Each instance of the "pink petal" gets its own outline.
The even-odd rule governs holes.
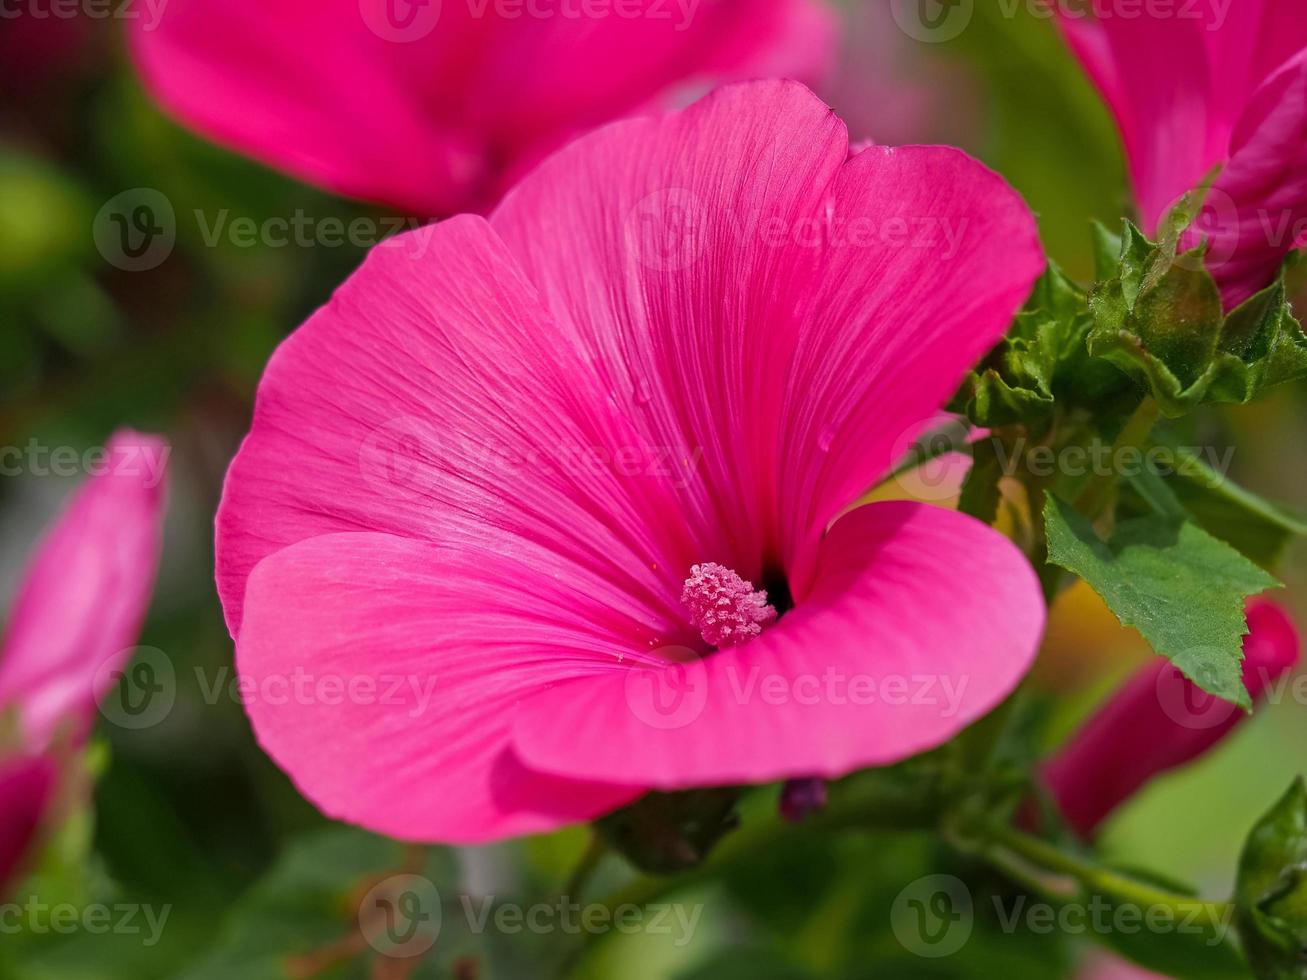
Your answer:
[[[252,573],[237,655],[248,711],[261,745],[326,814],[400,838],[467,843],[547,830],[595,816],[634,799],[642,790],[542,776],[524,769],[509,747],[509,727],[517,704],[550,682],[620,670],[618,658],[627,645],[621,637],[604,633],[598,600],[578,593],[576,585],[535,562],[512,556],[467,554],[380,533],[324,535],[287,548],[264,560]]]
[[[801,569],[827,523],[888,468],[904,434],[939,409],[969,366],[1003,334],[1043,264],[1032,217],[1008,185],[960,152],[942,148],[872,148],[849,159],[846,130],[823,103],[795,83],[762,82],[720,89],[679,115],[618,123],[578,140],[543,164],[511,192],[491,218],[572,340],[627,406],[646,443],[703,455],[706,501],[685,513],[703,560],[721,561],[752,581],[769,562]]]
[[[1307,224],[1307,50],[1284,66],[1260,88],[1239,121],[1234,134],[1229,162],[1213,185],[1212,195],[1218,206],[1213,208],[1214,226],[1200,229],[1210,240],[1207,264],[1220,284],[1226,309],[1232,309],[1273,281],[1285,256],[1297,245]]]
[[[133,20],[132,48],[146,84],[165,107],[190,126],[261,161],[343,194],[385,201],[425,214],[443,214],[481,204],[502,185],[503,176],[585,129],[664,97],[679,84],[749,76],[760,67],[814,73],[830,61],[832,14],[817,0],[722,0],[694,5],[684,17],[667,0],[636,0],[639,16],[630,16],[630,3],[602,17],[551,16],[500,15],[496,0],[400,3],[388,0],[334,0],[271,5],[242,0],[216,5],[203,0],[173,0],[157,24]]]
[[[1045,766],[1044,779],[1052,798],[1070,827],[1088,839],[1114,810],[1157,776],[1196,759],[1221,742],[1246,716],[1234,706],[1204,693],[1160,657],[1133,675]],[[1244,682],[1255,699],[1288,673],[1298,661],[1301,645],[1296,629],[1284,611],[1271,601],[1253,600],[1247,607],[1249,634],[1244,641]]]
[[[6,891],[31,856],[29,852],[38,834],[42,821],[55,789],[57,772],[54,762],[46,756],[20,756],[0,760],[0,841],[0,899],[5,897]]]
[[[102,471],[88,479],[37,549],[18,592],[0,650],[0,707],[17,704],[29,746],[42,747],[60,722],[70,718],[81,728],[112,681],[112,674],[132,653],[151,594],[160,553],[167,446],[162,440],[123,429],[109,441]]]
[[[513,745],[528,766],[556,774],[642,781],[663,789],[808,776],[836,777],[859,767],[891,763],[939,744],[988,711],[1013,689],[1034,658],[1045,614],[1031,566],[1010,542],[988,527],[957,513],[903,501],[860,507],[837,522],[823,546],[811,591],[796,597],[797,608],[757,639],[710,655],[704,660],[580,678],[520,703],[513,719]]]
[[[571,582],[600,582],[624,598],[617,612],[630,635],[671,638],[685,634],[678,598],[683,575],[697,556],[683,524],[679,496],[695,493],[694,464],[642,440],[546,312],[499,239],[482,219],[465,215],[393,240],[373,251],[362,268],[273,356],[260,387],[251,430],[228,475],[217,522],[218,582],[230,629],[237,634],[249,571],[262,559],[297,540],[340,531],[373,530],[489,551],[535,551],[564,560]]]

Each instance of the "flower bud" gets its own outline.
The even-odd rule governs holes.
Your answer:
[[[1046,764],[1041,778],[1068,825],[1083,838],[1091,838],[1103,821],[1121,804],[1158,775],[1197,758],[1218,744],[1246,716],[1235,706],[1202,691],[1168,661],[1161,659],[1138,670]],[[1293,623],[1278,605],[1257,599],[1247,606],[1249,633],[1244,640],[1244,682],[1255,701],[1294,667],[1299,658],[1300,640]]]

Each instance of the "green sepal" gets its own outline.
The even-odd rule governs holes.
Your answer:
[[[1242,640],[1247,631],[1244,607],[1246,598],[1281,584],[1269,573],[1192,522],[1158,513],[1121,522],[1104,542],[1087,519],[1058,497],[1048,493],[1044,512],[1049,562],[1075,573],[1085,580],[1104,600],[1123,625],[1136,627],[1157,653],[1166,656],[1195,684],[1212,694],[1251,711],[1251,700],[1242,680]]]
[[[1302,980],[1307,977],[1307,790],[1300,776],[1282,798],[1262,817],[1249,834],[1241,856],[1236,883],[1239,931],[1249,963],[1260,980]]]
[[[1090,364],[1085,342],[1092,323],[1085,293],[1051,262],[1007,336],[979,367],[966,378],[952,406],[978,426],[995,427],[1022,423],[1035,429],[1052,419],[1055,401],[1066,398],[1092,404],[1127,386],[1117,371],[1107,366]]]
[[[713,788],[676,792],[651,792],[633,803],[597,820],[594,827],[609,846],[623,855],[642,871],[657,874],[669,874],[693,868],[703,861],[720,838],[738,826],[739,818],[735,808],[741,792],[733,788]]]
[[[1094,322],[1087,335],[1088,352],[1115,365],[1152,394],[1170,418],[1184,415],[1200,404],[1245,404],[1275,385],[1307,375],[1307,339],[1288,304],[1283,275],[1226,316],[1218,285],[1205,266],[1205,246],[1176,256],[1173,242],[1152,243],[1127,221],[1114,274],[1097,285],[1088,298]]]

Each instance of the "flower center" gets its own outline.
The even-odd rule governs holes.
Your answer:
[[[777,619],[777,610],[769,604],[766,591],[757,590],[733,570],[717,563],[708,562],[693,565],[683,587],[681,601],[689,610],[692,623],[699,631],[705,642],[717,648],[734,646],[760,634],[764,626]]]

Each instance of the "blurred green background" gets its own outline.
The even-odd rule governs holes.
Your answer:
[[[130,902],[172,907],[160,942],[146,947],[140,935],[0,935],[0,975],[18,978],[380,976],[362,959],[332,945],[349,933],[359,886],[405,860],[398,846],[324,821],[257,749],[238,702],[213,687],[231,680],[231,649],[212,584],[212,520],[225,468],[247,424],[256,382],[271,351],[360,261],[363,249],[351,244],[210,241],[218,221],[308,218],[313,223],[392,217],[308,188],[192,137],[163,117],[134,80],[113,20],[56,24],[63,36],[35,42],[31,23],[6,18],[0,31],[0,445],[93,446],[122,423],[165,434],[174,446],[164,566],[142,643],[166,652],[177,673],[177,700],[161,724],[138,732],[100,722],[92,762],[100,772],[93,809],[64,829],[33,885],[48,900]],[[1048,22],[1018,5],[1015,19],[982,2],[962,35],[939,45],[911,41],[873,4],[848,6],[843,62],[826,95],[859,139],[960,144],[1006,176],[1038,212],[1048,252],[1079,278],[1089,275],[1089,220],[1115,221],[1129,209],[1121,156],[1110,119]],[[578,970],[596,978],[1074,976],[1080,947],[1047,936],[988,932],[983,915],[968,946],[947,960],[925,960],[904,949],[892,932],[890,906],[907,882],[955,864],[924,835],[807,837],[800,834],[708,885],[692,885],[679,900],[704,906],[693,942],[678,946],[665,936],[612,936],[595,943]],[[1267,709],[1200,764],[1160,781],[1117,816],[1103,843],[1110,859],[1156,869],[1224,894],[1244,832],[1307,762],[1307,707],[1286,703]],[[1297,386],[1249,408],[1202,417],[1198,432],[1212,446],[1237,445],[1234,477],[1267,496],[1307,509],[1307,388]],[[1039,681],[1066,715],[1082,712],[1145,653],[1091,598],[1077,592],[1058,607]],[[527,900],[556,893],[586,843],[583,830],[546,838],[429,856],[430,877],[443,889]],[[165,194],[175,214],[175,246],[154,268],[130,272],[105,260],[92,233],[107,202],[143,187]],[[547,937],[465,935],[448,926],[414,976],[487,976],[543,976],[554,952]],[[0,594],[7,603],[25,556],[72,483],[27,476],[0,478]],[[1307,623],[1307,555],[1299,543],[1285,571],[1297,618]],[[614,860],[600,868],[599,886],[622,884],[624,871]],[[759,791],[756,808],[774,807],[774,789]]]

